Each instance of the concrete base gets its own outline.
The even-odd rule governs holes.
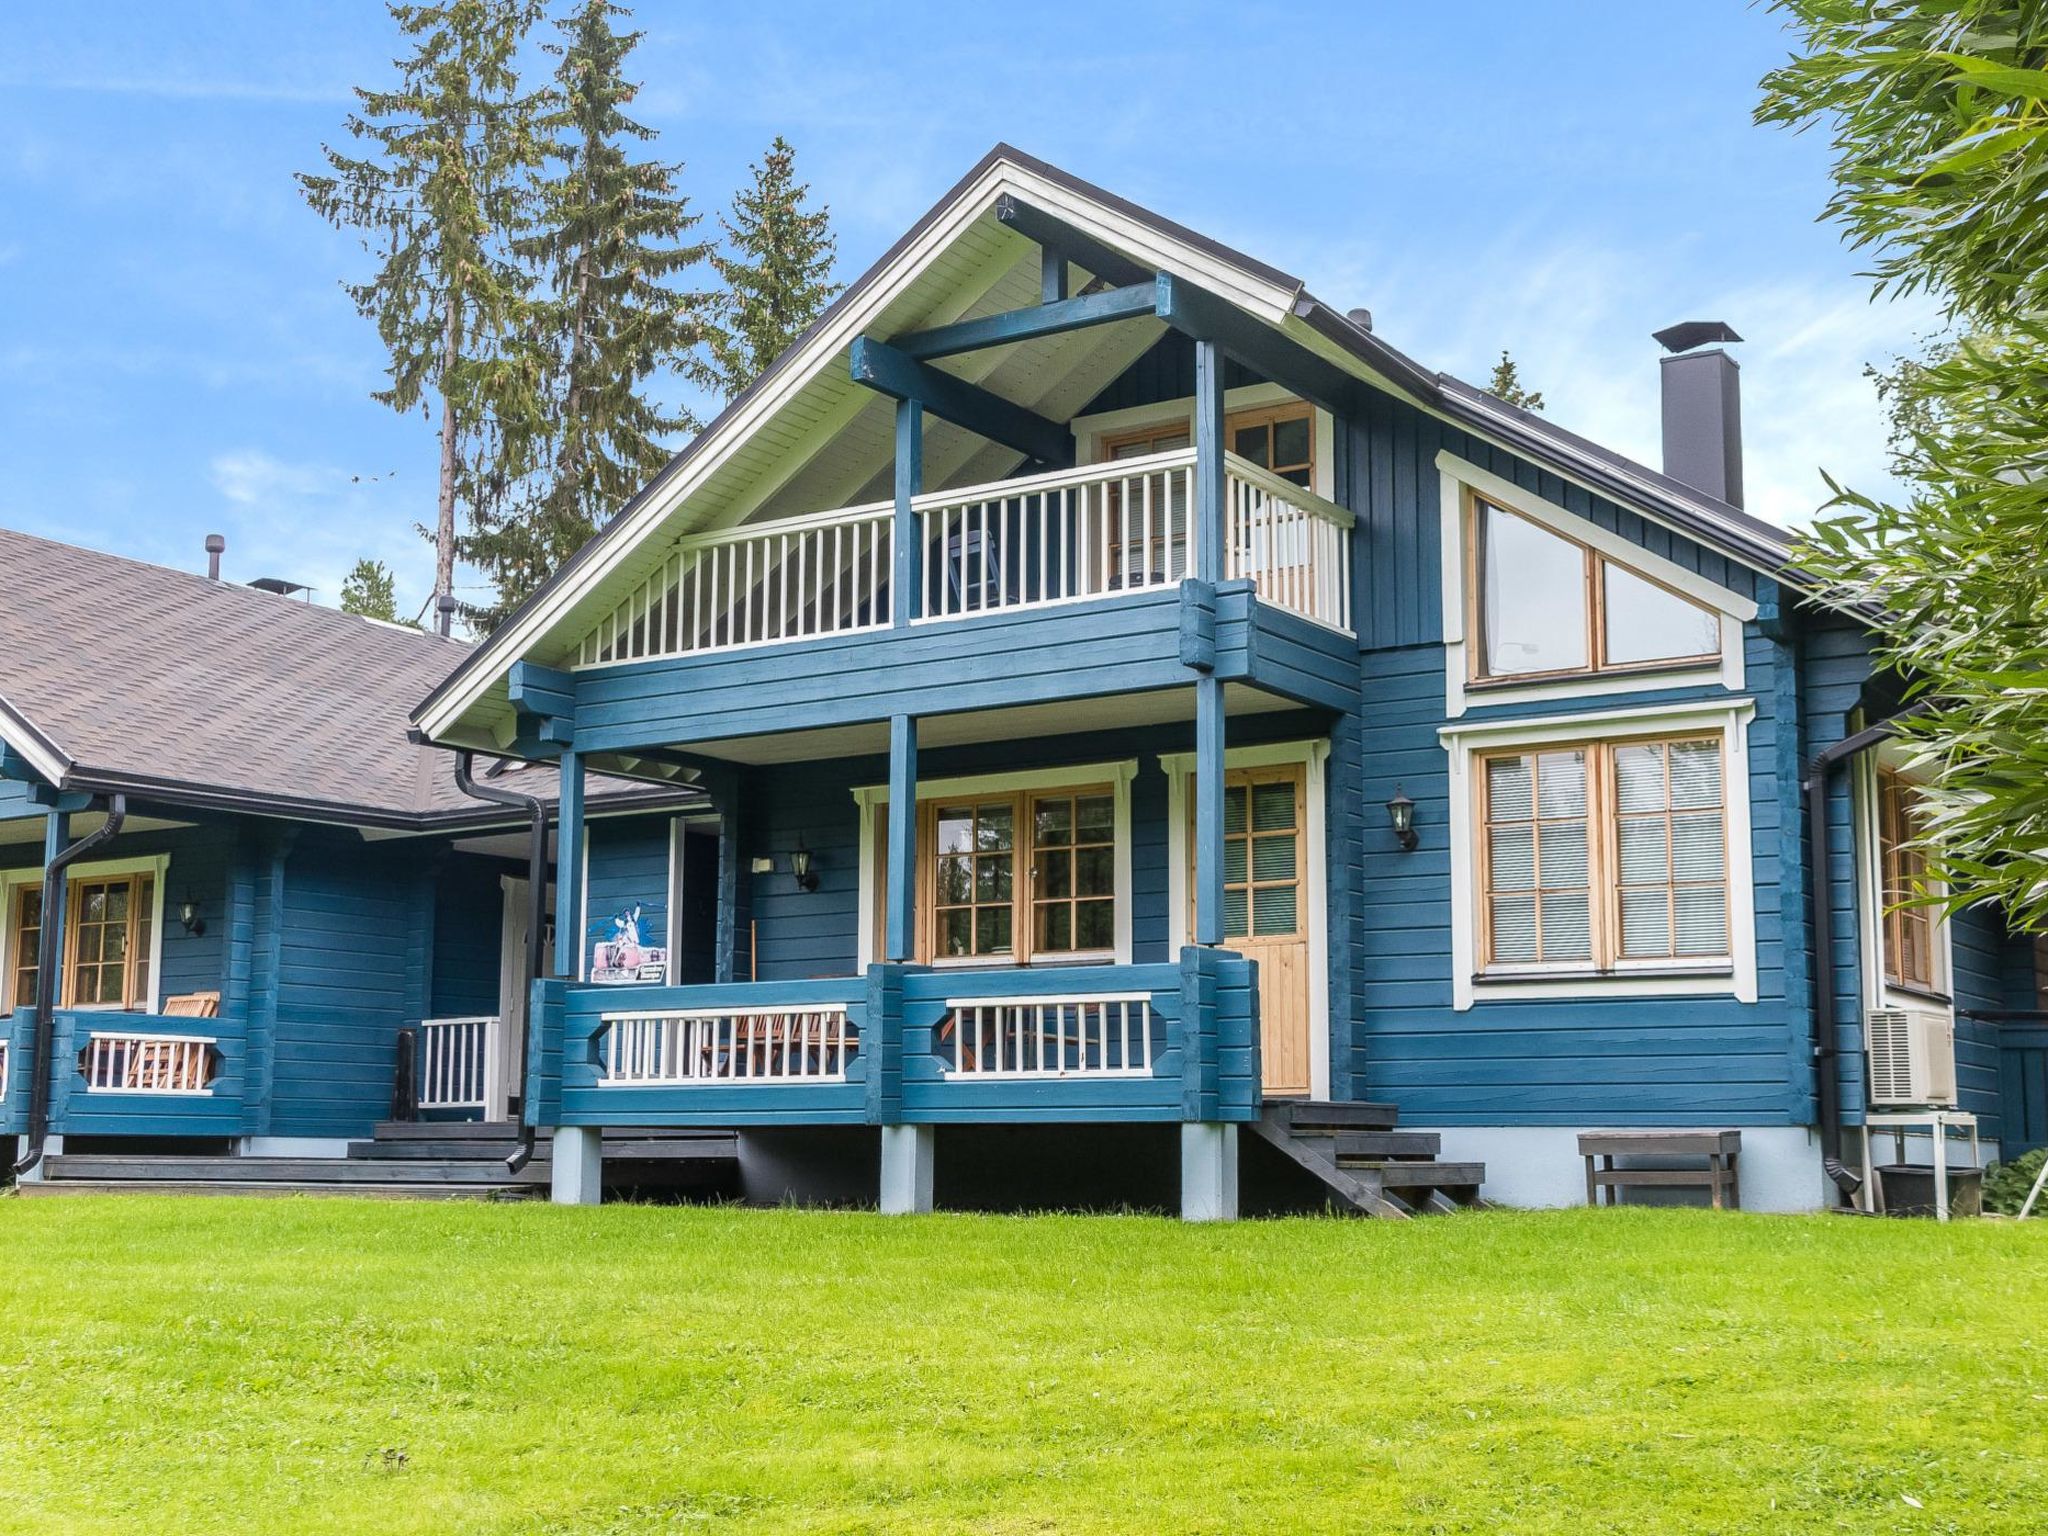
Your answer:
[[[1515,1207],[1584,1206],[1585,1200],[1584,1164],[1577,1150],[1577,1134],[1605,1127],[1437,1127],[1404,1125],[1403,1129],[1440,1130],[1444,1161],[1484,1161],[1487,1175],[1482,1194],[1487,1200]],[[1818,1210],[1828,1203],[1817,1136],[1810,1128],[1794,1126],[1743,1126],[1739,1170],[1741,1206],[1750,1211],[1801,1212]],[[1706,1204],[1706,1191],[1637,1189],[1624,1192],[1628,1203]]]
[[[50,1156],[62,1154],[64,1150],[64,1136],[52,1134],[44,1137],[43,1154],[45,1160]],[[47,1177],[45,1161],[39,1161],[35,1167],[17,1176],[19,1183],[40,1183]],[[28,1147],[28,1138],[24,1136],[16,1140],[16,1158],[24,1154]]]
[[[1195,1122],[1181,1125],[1181,1216],[1186,1221],[1235,1220],[1239,1213],[1238,1168],[1238,1126],[1227,1123]]]
[[[881,1128],[880,1209],[883,1214],[924,1214],[932,1210],[935,1158],[935,1127],[928,1125],[886,1125]]]
[[[237,1155],[255,1157],[330,1158],[339,1159],[347,1157],[349,1141],[344,1138],[269,1136],[241,1137],[236,1144]]]
[[[553,1203],[569,1205],[598,1205],[601,1200],[602,1164],[602,1134],[599,1129],[586,1127],[562,1127],[555,1130],[552,1143],[550,1199]]]

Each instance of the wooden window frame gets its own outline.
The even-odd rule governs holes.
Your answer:
[[[1224,446],[1228,451],[1237,431],[1242,428],[1298,419],[1305,421],[1308,429],[1308,455],[1304,465],[1309,475],[1309,484],[1304,488],[1316,495],[1315,479],[1317,460],[1317,413],[1313,404],[1298,398],[1266,405],[1246,407],[1226,413],[1224,423]],[[1105,464],[1113,460],[1117,450],[1168,436],[1187,437],[1191,446],[1194,440],[1193,422],[1189,419],[1178,419],[1102,434],[1097,443],[1098,461]]]
[[[1468,487],[1464,493],[1462,541],[1466,552],[1465,630],[1471,641],[1467,646],[1466,685],[1473,688],[1509,687],[1568,679],[1693,670],[1722,663],[1727,642],[1720,640],[1713,649],[1688,656],[1616,663],[1608,661],[1604,571],[1611,565],[1714,619],[1719,636],[1720,615],[1700,601],[1572,536]],[[1488,556],[1484,513],[1489,508],[1576,548],[1581,555],[1588,666],[1521,672],[1492,672],[1486,664],[1489,647],[1484,598]]]
[[[1620,976],[1652,972],[1684,972],[1733,964],[1736,958],[1732,841],[1734,831],[1729,795],[1730,753],[1726,734],[1709,730],[1626,737],[1586,738],[1475,749],[1471,755],[1477,871],[1472,907],[1477,929],[1475,953],[1481,978],[1496,979],[1505,976]],[[1620,812],[1614,755],[1627,747],[1712,744],[1720,763],[1720,796],[1716,807],[1722,830],[1723,945],[1720,950],[1634,958],[1623,955],[1620,823],[1623,817],[1655,814]],[[1488,766],[1493,760],[1574,752],[1585,753],[1588,918],[1591,958],[1544,961],[1496,960],[1494,947]],[[1531,826],[1538,824],[1537,784],[1532,783]],[[1666,821],[1670,817],[1667,749]],[[1670,918],[1674,949],[1677,935],[1675,911]],[[1540,921],[1541,888],[1536,893]],[[1678,881],[1665,886],[1675,894]]]
[[[1071,784],[1051,783],[985,790],[966,787],[940,795],[920,796],[915,885],[914,962],[938,969],[1013,969],[1036,965],[1088,965],[1116,963],[1119,954],[1115,938],[1128,892],[1120,889],[1114,872],[1120,856],[1116,804],[1120,789],[1112,779]],[[1008,955],[937,955],[938,875],[937,819],[941,806],[1008,804],[1017,830],[1011,855],[1018,862],[1012,878],[1011,909],[1012,948]],[[1112,944],[1097,949],[1039,950],[1034,944],[1036,907],[1061,898],[1039,898],[1037,892],[1038,845],[1034,809],[1040,799],[1078,800],[1093,797],[1106,798],[1112,805],[1112,830],[1110,835]],[[887,833],[892,807],[885,802],[876,804],[872,832],[875,870],[873,924],[875,954],[887,952]]]
[[[1905,846],[1922,833],[1912,803],[1917,786],[1899,770],[1881,765],[1876,770],[1876,811],[1880,885],[1879,897],[1883,942],[1883,979],[1887,986],[1910,992],[1938,995],[1945,984],[1940,947],[1940,927],[1936,910],[1926,905],[1900,905],[1911,887],[1925,884],[1925,856]],[[1907,975],[1902,964],[1909,933],[1917,933],[1925,975]]]
[[[1295,874],[1289,881],[1256,881],[1252,874],[1251,842],[1256,834],[1250,831],[1251,805],[1248,792],[1246,832],[1238,834],[1225,833],[1225,944],[1287,941],[1308,938],[1313,920],[1309,866],[1309,820],[1308,766],[1301,760],[1226,768],[1224,779],[1225,794],[1240,786],[1249,791],[1258,784],[1291,781],[1294,791]],[[1246,928],[1256,927],[1255,894],[1259,888],[1272,889],[1291,884],[1297,891],[1297,926],[1291,934],[1229,934],[1227,918],[1229,893],[1234,889],[1246,892]],[[1245,881],[1228,880],[1228,844],[1237,839],[1246,843]],[[1195,797],[1188,793],[1183,823],[1187,851],[1196,848]],[[1189,878],[1184,906],[1185,932],[1195,932],[1196,880]]]
[[[154,951],[155,930],[160,920],[157,908],[162,873],[152,868],[101,873],[85,872],[67,880],[62,994],[64,1007],[101,1011],[148,1012],[158,984]],[[84,1003],[77,1001],[80,960],[79,943],[82,930],[85,895],[88,888],[124,886],[128,891],[121,1001]],[[146,966],[151,973],[138,991],[138,971]]]
[[[7,970],[5,1008],[9,1011],[33,1006],[37,966],[24,966],[23,951],[25,909],[31,898],[40,904],[43,893],[41,881],[22,881],[12,887],[6,906],[5,950]],[[38,956],[45,927],[40,910],[36,927]]]

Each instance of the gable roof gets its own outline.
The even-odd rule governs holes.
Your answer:
[[[468,644],[182,571],[0,529],[0,736],[45,779],[64,788],[126,793],[174,803],[402,829],[501,824],[518,815],[460,793],[449,753],[409,739],[406,709],[471,651]],[[552,770],[530,768],[511,781],[521,791],[552,800],[557,788]],[[676,794],[611,785],[607,792],[671,803]]]
[[[870,395],[850,380],[845,358],[853,337],[870,332],[885,336],[1015,305],[1002,293],[1021,236],[999,225],[994,209],[1007,196],[1027,201],[1121,258],[1192,281],[1365,384],[1376,387],[1757,569],[1802,585],[1784,530],[1414,360],[1308,290],[1302,280],[1015,149],[1000,143],[841,295],[799,339],[674,458],[482,645],[425,697],[411,717],[431,736],[485,746],[510,734],[502,682],[511,663],[584,624],[610,603],[607,584],[639,579],[636,568],[672,535],[742,520],[765,505],[795,471],[782,467],[801,440],[848,427]],[[1158,326],[1139,322],[1118,372],[1157,337]],[[976,381],[1012,399],[997,364]],[[1020,402],[1062,420],[1056,401],[1042,394]],[[481,703],[496,735],[486,738],[467,714]],[[957,478],[964,462],[940,470]]]

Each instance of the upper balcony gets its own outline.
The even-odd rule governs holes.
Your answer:
[[[916,586],[915,625],[947,624],[972,617],[1083,602],[1183,583],[1200,565],[1199,525],[1191,519],[1197,451],[1186,449],[927,494],[910,500],[919,542],[910,564]],[[882,502],[682,538],[666,562],[584,638],[576,660],[580,667],[692,656],[891,628],[896,559],[894,503]],[[1226,454],[1222,576],[1249,584],[1260,601],[1349,636],[1351,515],[1343,508],[1234,454]]]

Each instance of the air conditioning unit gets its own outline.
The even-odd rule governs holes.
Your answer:
[[[1866,1021],[1870,1070],[1869,1097],[1873,1107],[1929,1107],[1954,1105],[1956,1098],[1953,1017],[1944,1011],[1915,1008],[1870,1010]]]

